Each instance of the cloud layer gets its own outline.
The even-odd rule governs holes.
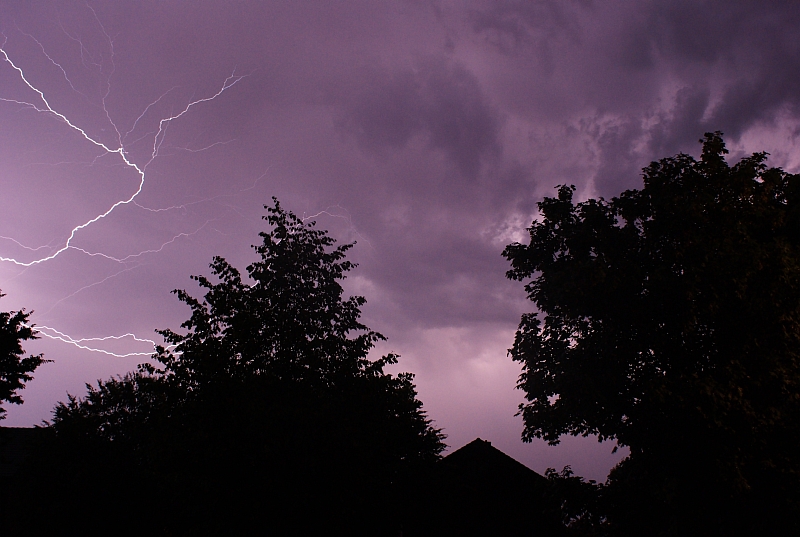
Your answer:
[[[122,144],[128,157],[147,172],[145,184],[137,199],[76,234],[72,248],[50,261],[29,267],[0,262],[1,309],[33,308],[35,322],[82,339],[129,333],[153,339],[153,328],[176,327],[187,314],[168,291],[177,287],[193,289],[187,276],[206,272],[212,255],[222,255],[243,268],[252,257],[264,204],[275,194],[293,212],[312,218],[342,241],[358,241],[352,258],[360,264],[347,284],[349,291],[366,295],[365,322],[390,338],[385,348],[402,354],[400,368],[414,371],[425,406],[456,447],[480,435],[537,470],[571,463],[577,472],[601,479],[613,463],[610,446],[571,442],[560,448],[521,444],[516,407],[522,396],[513,389],[519,368],[505,356],[521,313],[531,309],[519,284],[504,279],[503,245],[524,238],[539,201],[559,184],[576,184],[580,197],[609,196],[640,185],[640,169],[653,160],[680,152],[696,154],[704,131],[724,130],[734,160],[751,151],[769,150],[774,164],[797,172],[800,89],[800,6],[787,2],[764,6],[750,2],[473,2],[468,5],[412,1],[391,3],[41,2],[0,4],[3,49],[48,102],[94,139],[115,148]],[[0,257],[29,261],[55,250],[80,225],[136,192],[140,177],[115,154],[105,154],[57,117],[37,112],[19,102],[43,103],[6,61],[0,71]],[[116,358],[44,338],[29,348],[56,360],[42,368],[25,392],[26,405],[10,408],[5,425],[28,425],[49,417],[49,410],[66,392],[81,393],[83,383],[131,369],[142,357]],[[163,123],[191,102],[214,95],[231,74],[247,76],[213,100],[199,103],[156,136]],[[129,338],[104,346],[118,354],[149,349]]]

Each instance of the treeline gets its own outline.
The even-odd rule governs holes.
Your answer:
[[[3,525],[9,534],[69,534],[466,535],[493,532],[476,518],[475,512],[502,513],[505,525],[495,519],[494,533],[529,535],[795,535],[800,533],[800,177],[766,165],[766,153],[757,153],[730,167],[720,132],[705,135],[701,160],[682,154],[656,162],[644,169],[644,187],[608,200],[573,201],[574,187],[563,186],[539,204],[541,218],[530,226],[530,244],[510,244],[503,253],[512,265],[507,277],[522,281],[538,312],[523,316],[510,354],[523,368],[518,387],[525,392],[523,441],[542,438],[555,445],[563,434],[596,435],[630,448],[630,455],[613,469],[606,484],[589,483],[566,469],[501,487],[480,471],[467,479],[458,465],[440,463],[445,437],[424,413],[410,374],[389,375],[384,370],[397,356],[369,360],[368,353],[383,336],[360,323],[364,297],[344,298],[340,282],[354,266],[331,237],[275,204],[267,208],[268,228],[245,275],[220,257],[211,264],[212,278],[194,277],[206,294],[201,298],[175,291],[192,312],[181,333],[163,330],[165,345],[135,372],[88,387],[88,394],[57,405],[51,424],[38,431],[22,470],[3,477]],[[3,314],[0,324],[0,401],[20,403],[18,392],[44,357],[25,356],[20,343],[35,337],[24,311]]]
[[[4,522],[24,534],[37,525],[53,533],[156,534],[176,535],[265,533],[278,535],[351,534],[374,535],[398,529],[403,481],[440,457],[444,437],[423,413],[410,374],[390,375],[383,368],[397,360],[392,354],[371,362],[366,355],[382,337],[359,322],[363,297],[344,298],[340,282],[353,265],[344,258],[351,245],[333,247],[334,239],[275,204],[267,215],[270,230],[261,234],[263,241],[255,249],[260,259],[247,267],[246,277],[220,257],[211,264],[214,282],[202,276],[194,278],[207,293],[201,300],[176,290],[177,297],[191,308],[191,316],[182,326],[186,334],[163,330],[166,346],[158,348],[153,363],[140,366],[138,371],[88,387],[88,395],[59,404],[36,456],[29,458]]]

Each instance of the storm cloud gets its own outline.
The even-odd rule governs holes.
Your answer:
[[[525,229],[537,215],[536,203],[561,184],[576,184],[578,197],[613,196],[641,184],[640,169],[654,160],[680,152],[697,154],[703,132],[723,130],[734,160],[752,151],[770,151],[772,164],[798,172],[800,113],[800,6],[790,2],[573,2],[349,2],[345,3],[243,2],[0,2],[2,48],[52,106],[93,139],[115,149],[122,143],[126,156],[146,171],[144,185],[135,200],[75,234],[73,247],[51,260],[26,267],[6,260],[0,264],[1,309],[34,309],[32,320],[78,339],[128,334],[158,340],[153,329],[178,326],[188,314],[168,291],[178,287],[194,291],[189,274],[204,274],[213,255],[222,255],[241,268],[251,261],[265,203],[274,195],[298,215],[313,219],[343,242],[357,241],[351,257],[360,264],[346,284],[349,292],[366,295],[365,322],[390,338],[379,350],[401,353],[399,369],[413,371],[430,417],[447,433],[454,448],[480,435],[537,470],[571,463],[577,473],[602,479],[621,454],[591,440],[571,440],[556,448],[520,442],[521,420],[514,415],[522,394],[513,389],[520,369],[506,355],[521,313],[532,309],[520,284],[505,280],[504,245],[525,238]],[[73,229],[135,193],[141,178],[114,153],[105,153],[58,117],[20,103],[43,103],[8,62],[0,62],[0,257],[29,262],[58,250]],[[29,348],[55,361],[42,367],[23,394],[26,405],[10,408],[5,425],[30,425],[48,417],[54,403],[93,380],[128,371],[147,356],[113,357],[43,337]],[[129,338],[95,343],[116,354],[148,351],[148,345]],[[212,100],[215,95],[231,75],[238,81]],[[199,99],[181,118],[162,123]]]

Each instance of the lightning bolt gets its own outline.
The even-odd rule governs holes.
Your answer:
[[[1,59],[15,70],[24,84],[38,95],[44,106],[25,101],[0,97],[0,101],[7,102],[29,107],[41,113],[50,114],[58,118],[71,129],[79,133],[84,139],[103,151],[95,160],[105,155],[117,154],[124,165],[135,171],[139,177],[139,184],[133,194],[112,204],[106,211],[71,229],[69,236],[63,245],[49,255],[25,262],[11,257],[0,256],[0,261],[13,263],[20,266],[27,267],[52,260],[70,248],[77,232],[109,216],[117,207],[132,203],[144,188],[147,168],[158,156],[159,149],[165,137],[167,125],[188,113],[190,109],[200,104],[214,100],[227,90],[249,75],[236,75],[235,71],[227,77],[218,91],[211,96],[191,101],[178,114],[159,120],[159,127],[153,141],[153,148],[149,160],[141,166],[131,160],[122,141],[122,135],[112,120],[105,104],[107,93],[103,96],[103,109],[118,136],[120,147],[113,148],[87,134],[85,130],[71,122],[67,117],[52,108],[43,92],[31,84],[25,76],[23,70],[12,61],[5,49],[6,39],[4,35],[3,44],[0,48]]]
[[[31,247],[26,245],[11,237],[4,236],[0,236],[0,239],[8,240],[27,250],[35,252],[36,251],[47,248],[52,248],[51,243],[37,247]]]
[[[115,133],[116,143],[109,144],[92,135],[53,106],[43,91],[31,82],[23,70],[6,51],[7,36],[1,33],[0,61],[10,67],[24,86],[36,96],[31,99],[0,97],[0,102],[19,106],[55,118],[68,129],[75,132],[98,151],[90,166],[105,156],[117,157],[119,165],[126,167],[138,175],[138,185],[130,195],[117,200],[102,212],[72,228],[64,243],[30,247],[12,237],[0,236],[2,240],[10,241],[34,254],[47,249],[47,253],[28,261],[0,255],[0,261],[26,268],[51,261],[70,249],[90,257],[100,257],[122,264],[126,264],[147,254],[158,253],[179,239],[192,236],[209,224],[210,219],[194,231],[178,233],[158,247],[119,257],[87,250],[74,244],[77,235],[83,230],[112,214],[118,207],[130,204],[147,211],[158,212],[180,207],[185,209],[186,205],[159,209],[149,209],[135,200],[143,190],[146,182],[148,167],[159,155],[170,125],[197,107],[216,99],[251,74],[237,74],[235,68],[212,95],[196,99],[192,97],[187,104],[176,113],[160,118],[156,132],[148,132],[127,143],[128,138],[134,134],[143,118],[177,86],[171,88],[145,107],[127,131],[119,129],[107,107],[107,100],[111,92],[111,82],[116,69],[114,61],[114,43],[93,8],[86,4],[108,44],[110,69],[105,77],[105,86],[99,106]],[[51,326],[31,326],[43,337],[65,343],[87,351],[99,353],[118,358],[152,355],[157,344],[154,340],[139,337],[132,333],[112,336],[75,338]],[[89,98],[75,87],[65,68],[47,53],[43,44],[32,35],[18,29],[21,33],[35,42],[43,55],[61,74],[71,89],[89,102]],[[90,65],[103,75],[104,65],[96,62],[79,37],[70,34],[59,21],[59,25],[66,36],[79,44],[82,64],[88,69]],[[119,353],[105,349],[102,344],[108,342],[127,342],[131,344],[148,344],[150,350]],[[131,158],[130,147],[152,136],[152,146],[145,162],[140,163]],[[48,312],[64,301],[91,287],[99,285],[135,267],[126,268],[99,281],[83,287],[55,302]],[[229,140],[212,143],[199,149],[177,148],[189,152],[200,152],[235,141]]]
[[[83,291],[102,284],[124,273],[129,272],[135,269],[140,265],[126,268],[108,276],[99,281],[94,282],[88,285],[82,287],[55,302],[50,308],[41,315],[43,317],[49,313],[57,306],[67,300],[72,298]]]
[[[338,204],[330,206],[311,215],[305,215],[305,212],[301,219],[304,222],[311,220],[323,215],[333,218],[337,218],[345,220],[348,224],[354,235],[364,242],[374,251],[376,251],[370,241],[363,236],[356,228],[351,215],[347,209]],[[337,209],[347,214],[339,214],[330,211],[333,209]]]
[[[35,36],[25,32],[18,27],[16,27],[19,32],[34,41],[38,46],[44,56],[56,67],[60,70],[64,78],[74,92],[82,95],[87,102],[90,102],[88,97],[84,94],[77,90],[68,76],[66,70],[48,54],[43,45]],[[67,34],[70,38],[69,34]]]
[[[35,330],[37,334],[53,340],[60,341],[74,346],[80,349],[103,354],[117,358],[124,358],[138,356],[151,356],[155,351],[157,343],[153,340],[138,337],[132,333],[127,333],[122,335],[87,338],[75,339],[68,335],[58,330],[51,327],[39,325],[35,326],[25,325]],[[123,353],[116,353],[99,347],[95,345],[86,345],[86,343],[96,343],[112,341],[119,341],[128,339],[138,343],[145,343],[152,346],[152,350]],[[174,349],[175,345],[164,347],[168,350]]]
[[[124,257],[119,258],[99,252],[90,252],[82,248],[71,246],[69,247],[79,251],[90,257],[101,257],[118,263],[123,264],[131,260],[147,254],[161,252],[167,246],[173,243],[180,238],[189,237],[198,233],[213,220],[207,220],[206,222],[194,231],[189,233],[183,232],[177,234],[157,248],[144,250],[134,254],[130,254]]]

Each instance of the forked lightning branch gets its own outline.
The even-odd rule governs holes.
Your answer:
[[[115,144],[111,145],[89,134],[86,129],[80,126],[78,119],[69,117],[52,106],[48,96],[27,77],[23,66],[7,52],[8,35],[0,34],[0,60],[4,66],[6,80],[11,80],[11,74],[31,97],[25,98],[10,98],[0,94],[0,106],[9,106],[31,110],[35,113],[49,115],[57,119],[64,128],[74,131],[97,151],[94,161],[106,155],[119,159],[119,164],[133,171],[138,178],[138,184],[130,195],[117,200],[104,210],[69,230],[65,241],[61,244],[34,247],[24,244],[5,230],[0,230],[0,262],[13,264],[23,268],[50,262],[68,250],[90,257],[101,257],[122,264],[130,262],[146,254],[159,252],[177,240],[198,233],[208,222],[191,233],[180,232],[160,245],[123,256],[114,256],[101,252],[91,251],[73,244],[81,231],[109,216],[120,206],[132,204],[142,209],[149,210],[135,201],[145,186],[148,167],[158,156],[170,124],[191,113],[192,109],[216,99],[248,75],[238,75],[235,71],[224,80],[217,91],[211,95],[188,101],[178,112],[159,119],[157,131],[145,136],[152,136],[152,148],[144,162],[136,162],[126,148],[126,137],[135,130],[140,120],[174,88],[169,89],[157,99],[145,107],[128,131],[121,130],[113,119],[106,102],[111,90],[111,78],[115,70],[113,41],[92,10],[96,23],[107,41],[110,52],[111,69],[105,80],[105,92],[100,100],[100,106],[115,135]],[[149,356],[152,352],[113,352],[99,348],[99,343],[117,341],[156,344],[153,340],[138,337],[132,334],[86,338],[75,338],[54,328],[46,326],[35,326],[41,335],[85,350],[122,358],[132,356]],[[50,56],[40,41],[30,34],[20,31],[22,35],[34,41],[41,53],[60,77],[65,78],[72,91],[77,91],[65,68]],[[21,259],[3,254],[2,242],[13,243],[34,254],[33,259]],[[48,251],[46,255],[35,255],[43,250]],[[82,52],[86,48],[80,43]],[[72,39],[78,38],[66,34]]]

